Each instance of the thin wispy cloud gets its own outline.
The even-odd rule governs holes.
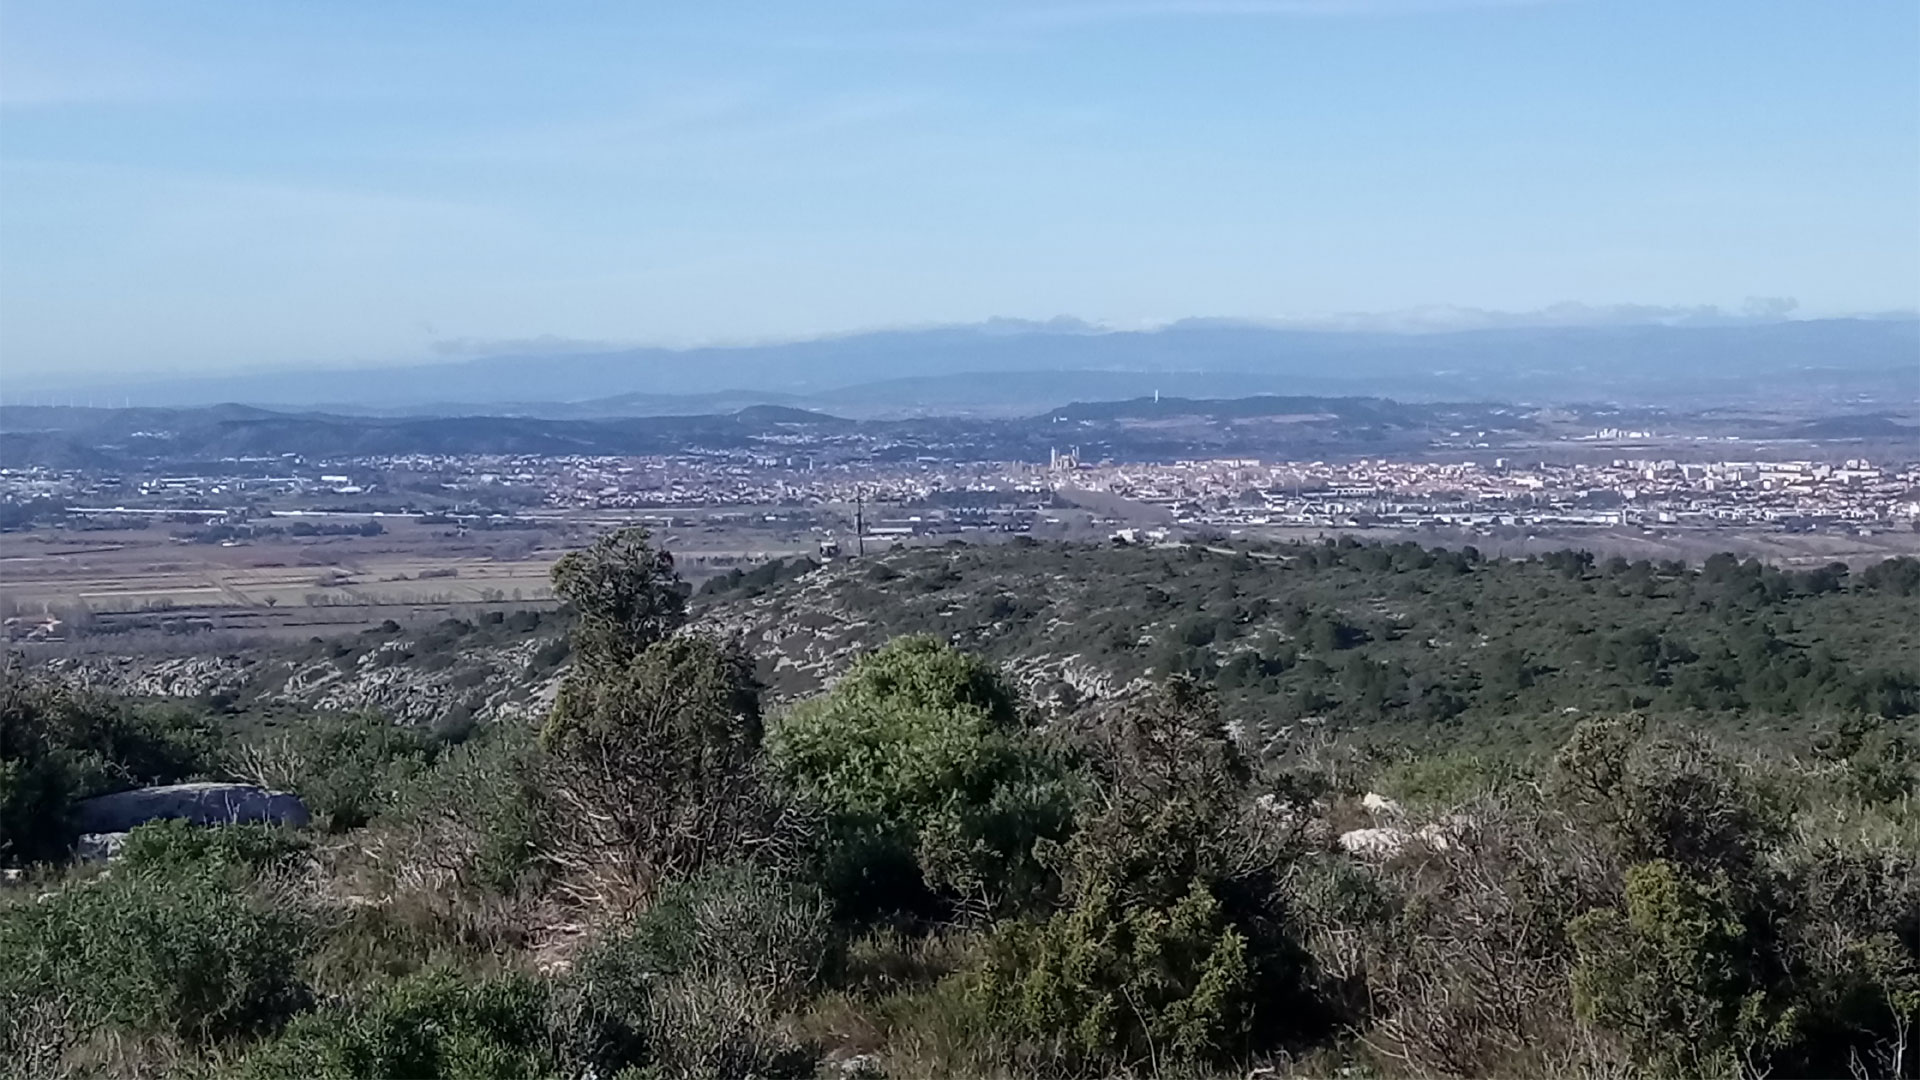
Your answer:
[[[865,27],[780,35],[770,39],[771,46],[798,51],[827,52],[880,52],[896,54],[984,54],[1037,48],[1040,42],[1034,34],[1009,34],[1007,25],[976,17],[965,21],[937,21],[918,26],[890,28]]]
[[[1052,32],[1108,24],[1148,21],[1283,18],[1323,20],[1370,17],[1374,18],[1540,6],[1569,0],[1088,0],[1076,2],[998,7],[986,5],[954,11],[932,5],[922,8],[922,20],[906,25],[841,27],[773,38],[770,43],[778,47],[825,51],[871,51],[897,53],[988,53],[1040,49]]]
[[[1038,27],[1058,27],[1149,19],[1279,17],[1304,18],[1375,17],[1537,6],[1562,0],[1121,0],[1117,2],[1095,2],[1038,6],[1009,13],[1006,17],[1010,23]]]
[[[565,168],[576,173],[634,168],[669,170],[678,175],[705,173],[718,177],[737,176],[742,169],[779,170],[797,160],[820,160],[824,147],[839,143],[851,144],[840,156],[869,154],[868,142],[890,132],[906,135],[915,132],[914,119],[933,107],[933,97],[923,93],[880,91],[796,97],[766,86],[736,84],[662,89],[624,107],[556,122],[505,124],[425,139],[395,152],[410,160],[456,164],[487,164],[519,169]]]

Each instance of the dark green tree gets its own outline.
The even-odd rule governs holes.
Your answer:
[[[1256,1030],[1271,1040],[1308,1018],[1292,995],[1299,971],[1297,952],[1270,913],[1283,843],[1248,812],[1248,763],[1227,733],[1212,697],[1189,681],[1176,679],[1145,701],[1134,702],[1091,732],[1085,751],[1092,783],[1077,807],[1076,831],[1054,857],[1062,866],[1064,898],[1046,922],[1007,921],[998,927],[976,989],[996,1022],[1075,1061],[1110,1066],[1223,1060],[1248,1048]]]
[[[547,822],[552,857],[569,886],[583,899],[620,908],[643,902],[663,883],[682,877],[711,862],[744,859],[768,840],[772,815],[758,767],[762,717],[750,660],[734,646],[707,637],[683,636],[656,642],[623,665],[573,671],[563,686],[540,736],[546,759]]]
[[[1633,716],[1583,721],[1556,756],[1550,778],[1553,790],[1574,820],[1595,829],[1621,859],[1631,863],[1668,860],[1701,876],[1724,870],[1738,884],[1747,881],[1765,846],[1779,834],[1782,822],[1775,800],[1722,751],[1698,737],[1650,738],[1644,717]]]
[[[668,552],[651,544],[648,530],[630,526],[601,537],[589,549],[569,553],[553,565],[552,578],[555,593],[574,608],[578,622],[574,631],[575,661],[588,666],[620,667],[684,623],[687,591]]]
[[[1585,913],[1568,926],[1578,956],[1572,975],[1574,1007],[1580,1019],[1624,1040],[1636,1059],[1676,1075],[1741,1075],[1743,1067],[1765,1074],[1759,1064],[1790,1035],[1791,1018],[1767,995],[1753,966],[1755,953],[1724,872],[1701,882],[1672,862],[1657,860],[1631,867],[1626,873],[1624,905]]]

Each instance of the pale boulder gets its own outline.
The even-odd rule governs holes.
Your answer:
[[[83,833],[77,840],[74,850],[74,858],[81,862],[109,862],[118,856],[127,836],[127,832]]]
[[[1395,817],[1399,816],[1402,811],[1400,804],[1391,798],[1372,792],[1367,792],[1361,800],[1363,808],[1373,815]]]
[[[1390,826],[1351,830],[1338,836],[1338,845],[1348,853],[1362,859],[1388,859],[1417,844],[1433,852],[1450,852],[1460,846],[1458,838],[1451,826],[1444,823],[1431,823],[1412,830]]]
[[[1357,857],[1372,859],[1387,859],[1399,853],[1413,838],[1406,830],[1392,827],[1375,827],[1348,831],[1338,835],[1339,846],[1348,853]]]

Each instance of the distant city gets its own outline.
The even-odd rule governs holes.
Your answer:
[[[1453,461],[1364,458],[1345,461],[1220,458],[1151,463],[1081,462],[1071,450],[1054,452],[1049,462],[813,462],[808,455],[702,454],[631,457],[527,455],[411,455],[305,461],[297,457],[227,462],[192,474],[121,474],[82,469],[0,468],[0,498],[15,507],[86,520],[147,516],[238,527],[224,539],[243,538],[261,522],[341,515],[434,515],[501,520],[586,512],[670,516],[676,510],[755,508],[784,517],[864,502],[877,508],[866,529],[875,535],[992,530],[1026,531],[1058,502],[1093,492],[1165,512],[1173,523],[1192,526],[1446,527],[1659,525],[1913,530],[1920,521],[1920,462],[1753,460],[1705,461],[1625,457],[1592,463],[1557,463],[1504,456]]]
[[[1274,396],[1191,400],[1155,395],[1125,401],[1081,402],[1012,418],[936,416],[864,421],[772,404],[698,415],[579,419],[497,416],[379,417],[279,412],[235,406],[167,411],[0,407],[0,613],[8,639],[44,641],[138,631],[312,634],[554,601],[547,572],[556,558],[612,528],[639,523],[655,531],[693,581],[779,560],[855,558],[897,546],[1035,539],[1165,544],[1389,537],[1521,557],[1573,546],[1630,558],[1687,561],[1730,549],[1791,567],[1861,563],[1920,549],[1920,457],[1907,411],[1677,410]]]

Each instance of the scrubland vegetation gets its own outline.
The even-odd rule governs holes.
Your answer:
[[[1269,733],[1305,717],[1412,745],[1471,745],[1480,752],[1550,751],[1581,714],[1638,712],[1743,738],[1804,740],[1815,722],[1839,716],[1902,717],[1920,710],[1920,560],[1897,557],[1850,574],[1845,564],[1795,571],[1720,554],[1697,566],[1561,552],[1530,560],[1485,559],[1478,552],[1353,542],[1225,549],[1021,543],[911,550],[834,567],[781,587],[781,567],[707,583],[725,617],[799,663],[762,668],[770,685],[797,690],[808,644],[833,648],[850,638],[869,648],[901,634],[931,633],[1000,664],[1037,699],[1056,706],[1076,703],[1075,673],[1119,684],[1181,672],[1214,687],[1229,721]]]
[[[1073,597],[1011,588],[988,618],[900,601],[882,629],[903,632],[814,697],[772,705],[742,644],[689,631],[672,561],[630,532],[560,562],[554,588],[574,605],[572,665],[544,724],[423,733],[370,718],[320,719],[268,744],[237,743],[208,718],[86,696],[10,667],[0,704],[0,860],[22,872],[0,895],[0,1063],[20,1074],[256,1077],[1235,1076],[1914,1076],[1920,1073],[1920,750],[1911,627],[1920,563],[1791,574],[1723,559],[1701,568],[1597,565],[1579,554],[1505,565],[1409,547],[1300,547],[1285,560],[1152,552],[1155,566],[1106,582],[1112,619],[1033,621]],[[196,776],[246,777],[300,792],[314,812],[312,828],[141,826],[109,867],[67,863],[74,801],[99,792]],[[1018,691],[1021,636],[1058,632],[1058,649],[1103,640],[1143,677],[1121,692],[1083,699]],[[967,580],[956,560],[1014,558],[1005,553],[908,553],[834,579],[908,598]],[[1269,606],[1169,638],[1199,573],[1218,589],[1206,608]],[[1034,547],[1033,566],[1116,558],[1101,549]],[[1524,716],[1562,717],[1548,734],[1513,734]],[[1455,734],[1408,744],[1386,737],[1424,725]]]

